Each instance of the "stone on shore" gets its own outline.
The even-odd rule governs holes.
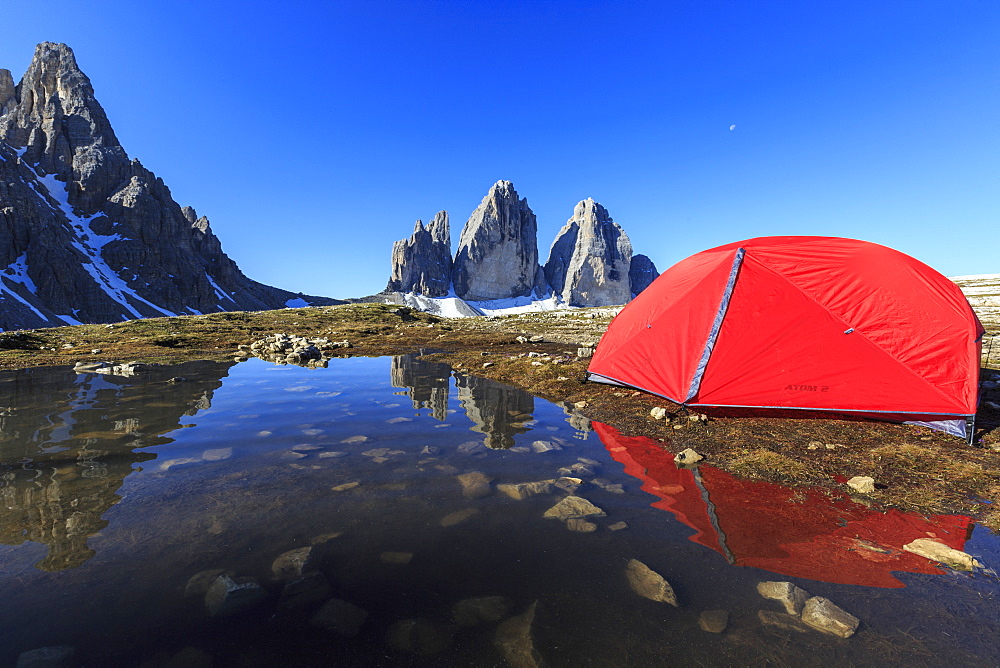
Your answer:
[[[669,603],[677,608],[679,604],[676,595],[672,587],[666,579],[638,560],[632,558],[627,565],[626,574],[629,584],[635,593],[645,598],[655,601]]]
[[[857,492],[863,494],[870,494],[875,491],[874,479],[867,476],[855,476],[846,482],[848,487]]]
[[[695,464],[703,460],[704,457],[691,448],[688,448],[675,455],[674,460],[676,464],[683,465],[688,465]]]

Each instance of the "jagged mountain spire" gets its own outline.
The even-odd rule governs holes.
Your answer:
[[[520,199],[511,182],[502,180],[495,183],[470,217],[462,230],[452,276],[456,294],[466,300],[491,300],[531,295],[533,291],[537,293],[545,289],[538,263],[536,218],[525,199]]]
[[[557,235],[544,268],[546,278],[553,291],[569,306],[607,306],[627,303],[631,297],[629,274],[632,252],[630,240],[622,228],[614,222],[604,207],[590,198],[577,204],[571,217]]]
[[[425,229],[422,220],[416,221],[413,233],[409,238],[395,242],[393,247],[391,275],[387,289],[400,292],[421,294],[432,297],[441,297],[449,294],[452,265],[450,242],[449,219],[446,211],[439,211]]]

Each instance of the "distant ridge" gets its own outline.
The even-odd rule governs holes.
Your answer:
[[[64,44],[39,43],[27,72],[15,87],[10,71],[0,69],[0,329],[5,330],[120,321],[124,319],[339,303],[333,299],[308,296],[267,286],[247,278],[223,251],[206,218],[190,207],[180,208],[161,179],[126,154],[71,49]]]

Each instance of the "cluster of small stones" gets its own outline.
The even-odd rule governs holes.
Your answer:
[[[106,362],[81,362],[76,363],[74,367],[74,371],[79,374],[86,373],[97,373],[107,375],[129,377],[134,376],[156,365],[144,364],[136,361],[126,362],[119,364],[114,364]],[[99,353],[100,349],[95,351]]]
[[[326,368],[329,359],[335,356],[334,351],[343,348],[351,348],[352,344],[347,340],[336,342],[323,337],[319,338],[307,338],[282,333],[267,336],[248,345],[239,345],[240,355],[235,358],[239,362],[246,361],[249,356],[255,356],[266,361],[282,364],[293,364],[312,368],[319,367]]]

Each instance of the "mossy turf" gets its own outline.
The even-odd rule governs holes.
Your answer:
[[[875,422],[748,416],[710,416],[708,420],[692,420],[680,407],[643,392],[584,381],[588,359],[576,356],[579,344],[595,344],[606,329],[613,311],[600,309],[449,320],[390,304],[351,304],[336,306],[134,320],[110,325],[86,325],[0,334],[0,369],[73,364],[79,361],[137,361],[167,364],[196,359],[226,360],[238,354],[238,346],[276,332],[351,341],[352,347],[336,351],[339,356],[376,356],[420,352],[463,371],[508,383],[548,400],[570,406],[575,413],[612,425],[627,434],[651,437],[672,453],[692,446],[712,464],[745,477],[844,490],[844,480],[861,474],[875,478],[877,489],[867,499],[873,504],[925,513],[963,513],[975,516],[985,525],[1000,531],[1000,411],[986,403],[978,418],[977,446],[972,447],[958,438],[919,427]],[[660,405],[668,410],[668,419],[653,420],[649,410]],[[543,342],[517,342],[517,337],[542,336]]]

